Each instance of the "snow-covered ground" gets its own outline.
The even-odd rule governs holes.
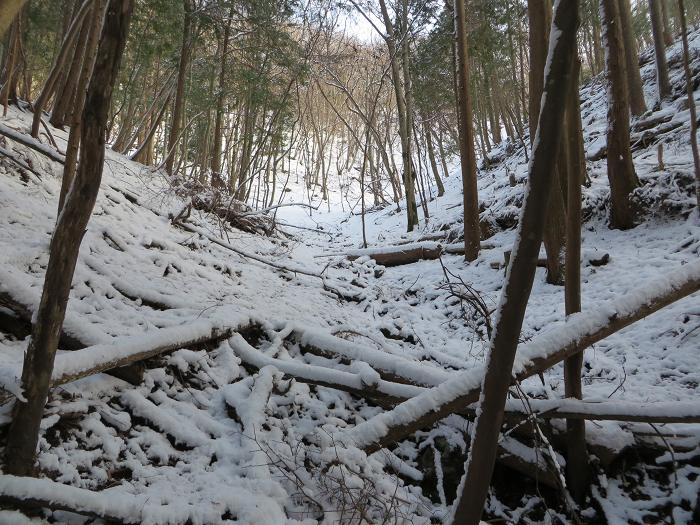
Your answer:
[[[527,168],[522,148],[504,145],[492,155],[505,159],[478,173],[483,216],[497,226],[477,261],[467,264],[460,255],[442,255],[445,271],[437,259],[383,269],[366,256],[349,262],[341,254],[361,246],[361,217],[348,214],[337,191],[311,215],[302,207],[281,207],[276,214],[283,222],[310,229],[280,227],[290,235],[256,236],[225,227],[212,216],[195,210],[188,221],[206,235],[184,230],[170,221],[186,204],[169,190],[164,176],[108,151],[101,193],[82,245],[64,331],[88,345],[125,341],[136,346],[170,328],[182,340],[204,326],[256,326],[212,347],[196,347],[149,359],[143,382],[136,386],[102,373],[54,389],[42,425],[39,464],[44,480],[33,486],[0,475],[0,491],[56,495],[87,508],[103,505],[117,518],[136,523],[355,523],[360,522],[439,523],[449,511],[448,471],[455,471],[455,456],[439,457],[466,447],[467,420],[455,415],[394,449],[369,455],[336,440],[350,428],[386,410],[382,406],[315,383],[333,381],[409,396],[418,387],[387,382],[367,362],[427,387],[438,384],[455,372],[475,368],[484,360],[488,323],[450,293],[445,280],[466,282],[493,310],[502,284],[504,251],[511,249]],[[591,186],[584,189],[587,220],[583,230],[583,311],[594,312],[601,303],[633,292],[699,258],[700,220],[693,208],[692,161],[688,144],[688,114],[680,97],[644,120],[667,115],[676,126],[633,152],[641,184],[637,197],[649,207],[639,226],[626,232],[607,229],[605,209],[608,189],[604,159],[587,163]],[[700,340],[700,297],[695,293],[585,351],[584,390],[585,399],[640,403],[694,403],[700,381],[697,351]],[[580,514],[611,523],[662,523],[662,514],[677,523],[689,523],[700,485],[698,462],[699,424],[668,424],[654,428],[640,423],[588,422],[588,441],[616,451],[638,443],[660,447],[654,457],[622,460],[597,479],[592,504]],[[42,178],[20,171],[10,163],[0,162],[0,288],[32,307],[39,301],[60,184],[60,165],[18,146]],[[366,231],[370,247],[396,245],[441,232],[448,243],[461,236],[461,183],[456,165],[446,182],[446,196],[428,202],[430,217],[416,232],[405,234],[405,216],[392,205],[366,215]],[[526,523],[569,521],[561,507],[542,510],[553,501],[527,484],[509,495],[503,480],[488,504],[491,517]],[[523,341],[564,321],[564,288],[547,284],[540,267],[527,311]],[[593,157],[604,143],[605,97],[600,78],[582,87],[586,151]],[[26,340],[0,334],[0,379],[6,389],[16,391]],[[561,365],[522,383],[521,390],[538,399],[559,399],[565,393]],[[0,510],[0,523],[84,523],[85,517],[61,511],[29,518]],[[648,105],[654,106],[653,64],[646,54],[642,70]],[[669,51],[676,96],[683,93],[678,44]],[[12,108],[2,124],[23,131],[28,127],[29,115]],[[337,353],[314,355],[300,341],[321,341]],[[47,480],[100,492],[95,496],[58,489]],[[282,270],[241,255],[241,251],[306,273]],[[700,32],[693,36],[694,72],[700,70]],[[656,140],[664,144],[664,170],[657,170]],[[303,186],[292,185],[291,197],[302,202]],[[307,374],[310,383],[289,380],[288,373]],[[611,261],[602,267],[590,264],[607,252]],[[67,134],[53,130],[61,150]],[[70,351],[60,351],[59,361],[71,363]],[[81,354],[86,368],[95,354]],[[678,449],[665,453],[664,439]],[[11,403],[1,409],[6,424]]]

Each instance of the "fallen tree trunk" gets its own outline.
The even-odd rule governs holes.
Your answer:
[[[236,321],[229,323],[203,320],[188,324],[165,328],[153,333],[117,339],[113,342],[95,345],[79,350],[58,354],[55,359],[54,367],[50,383],[51,388],[79,379],[132,364],[161,354],[179,349],[218,341],[229,338],[237,331],[244,330],[252,324],[250,318],[243,316]],[[0,391],[0,402],[19,392],[19,377],[22,367],[6,367],[0,373],[4,392]]]
[[[425,241],[427,242],[412,243],[403,245],[362,249],[349,251],[345,254],[348,259],[353,260],[363,256],[368,256],[378,264],[389,267],[414,263],[423,260],[433,260],[439,258],[443,251],[442,245],[435,242]]]
[[[443,369],[404,358],[400,356],[343,339],[327,333],[294,325],[287,339],[299,344],[301,351],[333,359],[338,358],[348,361],[360,361],[368,364],[379,373],[384,380],[396,383],[433,387],[438,385],[450,378],[452,374]]]
[[[519,347],[512,375],[514,379],[520,381],[543,371],[616,332],[678,300],[700,290],[700,260],[687,264],[652,283],[616,300],[608,301],[588,311],[572,315],[560,326],[540,335]],[[444,383],[398,405],[395,409],[378,415],[345,432],[341,439],[348,444],[372,452],[395,443],[451,414],[459,411],[478,401],[485,368],[481,366],[468,371],[458,373]]]
[[[504,413],[507,420],[514,422],[518,422],[531,417],[542,419],[576,419],[580,420],[632,422],[658,424],[679,423],[689,424],[694,423],[700,423],[700,407],[696,401],[688,402],[666,402],[636,403],[621,401],[589,401],[572,398],[547,400],[527,399],[527,409],[519,399],[507,401]],[[463,412],[473,416],[477,410],[471,407]]]
[[[46,479],[40,479],[7,475],[2,475],[0,479],[0,502],[14,505],[19,507],[44,508],[67,511],[87,516],[101,518],[113,523],[141,523],[148,520],[149,515],[153,518],[163,511],[165,506],[148,502],[148,498],[141,496],[131,496],[109,492],[104,494],[59,483]]]
[[[58,163],[63,164],[65,163],[65,156],[59,152],[44,144],[35,138],[15,130],[3,124],[0,124],[0,135],[4,136],[11,140],[31,149],[36,152],[41,154]]]
[[[422,387],[386,381],[380,378],[378,373],[368,365],[361,371],[356,373],[303,363],[295,360],[282,360],[271,357],[254,348],[240,334],[234,334],[229,340],[229,344],[237,356],[241,358],[243,365],[258,370],[270,365],[276,367],[282,373],[304,383],[328,387],[347,392],[361,398],[369,399],[384,407],[390,407],[408,398],[416,395],[424,391]]]

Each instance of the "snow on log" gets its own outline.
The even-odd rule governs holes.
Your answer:
[[[235,354],[241,358],[243,364],[259,370],[267,366],[273,366],[285,375],[292,377],[299,381],[332,388],[347,392],[362,398],[373,399],[383,406],[392,406],[399,402],[424,392],[424,388],[416,386],[385,381],[368,364],[362,372],[355,373],[302,363],[295,360],[283,360],[271,357],[253,347],[239,334],[234,334],[228,342]]]
[[[150,422],[157,428],[173,438],[176,443],[187,446],[192,448],[205,445],[211,441],[210,437],[197,427],[188,418],[175,418],[167,411],[160,408],[136,390],[125,390],[120,397],[120,402],[125,406],[129,408],[133,414],[142,418]]]
[[[696,401],[688,402],[650,402],[652,403],[603,400],[580,400],[572,398],[550,400],[528,399],[526,408],[523,404],[523,400],[511,399],[506,402],[505,413],[507,418],[525,418],[533,415],[538,418],[559,419],[568,419],[603,420],[648,423],[700,423],[700,406]]]
[[[543,371],[631,324],[700,289],[700,261],[695,261],[670,272],[665,276],[636,289],[617,299],[605,302],[587,311],[571,315],[560,325],[519,346],[513,370],[513,378],[521,380]],[[427,427],[449,415],[457,412],[478,401],[484,370],[483,365],[467,371],[457,373],[444,383],[402,403],[393,409],[378,415],[344,432],[339,438],[347,444],[372,452],[405,438],[417,430]]]
[[[65,156],[52,148],[42,143],[38,140],[30,136],[13,129],[3,124],[0,124],[0,134],[11,140],[31,149],[59,163],[64,164],[65,162]]]
[[[295,325],[289,337],[300,345],[304,349],[318,355],[341,357],[366,363],[379,372],[384,379],[394,382],[433,387],[441,384],[455,374],[427,363],[412,361],[396,355],[340,338],[325,332],[301,326]]]
[[[15,317],[31,329],[31,322],[33,313],[38,307],[40,300],[41,288],[31,286],[26,275],[6,266],[0,269],[0,307],[4,307],[13,312]],[[60,342],[60,347],[66,349],[77,349],[99,342],[104,336],[88,326],[74,315],[69,308],[64,321]]]
[[[169,351],[228,338],[235,332],[243,329],[251,324],[251,319],[247,316],[241,316],[228,322],[216,320],[201,320],[186,324],[165,328],[149,333],[116,339],[112,342],[99,344],[78,350],[58,354],[55,359],[51,383],[53,387],[92,375],[143,360]],[[0,394],[0,399],[7,399],[8,393],[17,395],[20,391],[21,364],[0,368],[0,385],[6,392]]]
[[[438,243],[429,241],[392,246],[376,247],[371,248],[352,250],[345,253],[346,259],[353,260],[366,256],[374,260],[377,264],[389,267],[414,263],[423,260],[433,260],[439,258],[443,251],[442,245]]]
[[[73,487],[46,479],[41,479],[3,475],[0,479],[0,502],[37,508],[43,507],[55,510],[62,510],[93,517],[98,517],[117,523],[135,523],[152,522],[159,517],[167,517],[167,506],[157,504],[145,496],[132,496],[110,490],[99,492]]]

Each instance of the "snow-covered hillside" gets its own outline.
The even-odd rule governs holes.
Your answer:
[[[93,367],[118,352],[128,355],[154,342],[175,344],[215,330],[236,332],[213,343],[195,344],[147,360],[143,379],[131,382],[102,373],[55,387],[42,424],[39,459],[42,478],[33,482],[0,475],[0,493],[66,501],[87,512],[130,523],[212,524],[217,523],[440,523],[447,516],[463,463],[469,419],[455,414],[394,448],[369,455],[340,439],[349,429],[461,371],[477,368],[483,360],[491,321],[459,294],[472,293],[492,312],[503,281],[504,252],[510,250],[527,172],[525,153],[519,144],[502,144],[478,175],[483,220],[493,229],[477,262],[465,263],[459,254],[385,269],[366,256],[349,261],[344,254],[361,246],[361,218],[338,206],[339,196],[309,216],[305,207],[281,207],[276,215],[289,225],[268,238],[234,229],[200,210],[181,220],[187,202],[172,192],[164,175],[108,151],[100,197],[83,240],[54,377]],[[609,230],[606,224],[607,180],[601,150],[605,144],[605,94],[601,78],[595,78],[581,89],[590,187],[584,188],[586,220],[583,233],[583,311],[595,311],[606,301],[624,296],[699,258],[700,220],[694,205],[692,168],[678,44],[668,50],[675,100],[635,123],[634,160],[642,185],[636,196],[647,210],[639,226],[630,231]],[[589,444],[607,473],[595,480],[594,498],[580,516],[592,523],[689,523],[700,485],[700,424],[650,424],[598,421],[587,423]],[[697,403],[700,296],[695,293],[585,351],[584,394],[586,400],[632,404],[675,403],[684,409]],[[20,146],[8,144],[22,155],[40,176],[0,160],[0,327],[14,326],[15,334],[0,332],[0,381],[6,392],[17,393],[26,334],[16,317],[18,304],[30,313],[38,306],[60,187],[61,165]],[[428,202],[429,216],[418,231],[405,235],[405,215],[392,206],[366,214],[366,230],[370,247],[423,241],[455,242],[461,238],[461,183],[457,167],[446,181],[446,196]],[[495,519],[526,523],[571,522],[555,488],[539,485],[505,460],[498,469],[487,513]],[[523,341],[564,322],[564,288],[547,284],[541,267],[528,307]],[[563,371],[560,365],[519,385],[530,398],[556,401],[564,396]],[[28,518],[12,510],[0,510],[0,523],[86,523],[84,516],[58,510]],[[539,465],[547,449],[511,434],[501,443],[506,454]],[[641,57],[648,106],[654,106],[654,67],[649,54]],[[12,107],[2,124],[25,132],[32,116]],[[700,70],[700,31],[691,38],[695,76]],[[554,420],[547,434],[561,437],[564,421]],[[664,147],[664,168],[658,170],[657,143]],[[1,421],[7,424],[12,402],[3,404]],[[52,130],[62,151],[67,133]],[[627,447],[644,444],[642,455]]]

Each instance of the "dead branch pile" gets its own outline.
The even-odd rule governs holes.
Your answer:
[[[276,230],[275,222],[272,216],[261,212],[257,212],[244,202],[236,199],[225,188],[211,187],[195,182],[177,180],[173,182],[173,187],[179,196],[189,201],[191,208],[213,214],[224,223],[237,229],[252,234],[270,236],[274,234]]]

